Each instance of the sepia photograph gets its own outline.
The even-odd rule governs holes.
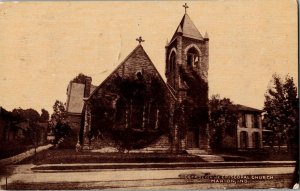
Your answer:
[[[298,83],[298,5],[296,0],[270,0],[266,1],[246,0],[148,1],[0,1],[0,190],[74,190],[105,189],[141,190],[242,189],[288,188],[299,189],[299,108]]]

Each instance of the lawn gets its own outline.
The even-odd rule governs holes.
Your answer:
[[[4,145],[0,146],[0,159],[2,159],[14,156],[26,151],[34,147],[33,145],[25,144],[6,144],[8,145]]]
[[[216,153],[222,156],[223,157],[225,161],[294,161],[298,160],[298,153],[296,152],[290,153],[292,152],[287,152],[286,150],[282,150],[278,151],[267,149],[269,150],[263,150],[257,151],[253,150],[245,151],[228,151],[224,152],[220,151]]]
[[[46,150],[39,153],[35,156],[26,159],[20,162],[20,164],[57,164],[92,163],[148,163],[171,162],[205,162],[201,157],[187,154],[173,154],[167,153],[163,154],[159,153],[101,153],[84,151],[82,152],[77,152],[73,149],[53,149]],[[284,151],[276,152],[268,150],[269,151],[255,151],[233,152],[219,152],[216,154],[223,157],[225,161],[231,161],[229,162],[240,161],[293,161],[297,159],[298,155],[294,153],[288,153]]]
[[[77,152],[72,149],[50,149],[41,152],[34,156],[24,160],[19,163],[22,164],[28,164],[32,163],[35,164],[57,164],[64,163],[62,164],[81,163],[144,163],[157,162],[155,163],[162,162],[205,162],[199,157],[186,154],[168,154],[146,153],[109,153],[83,152]]]

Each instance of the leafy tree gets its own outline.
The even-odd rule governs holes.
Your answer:
[[[224,143],[225,136],[229,136],[234,137],[235,135],[235,131],[238,121],[238,111],[236,107],[229,98],[223,98],[221,99],[219,95],[213,95],[209,101],[210,113],[211,146],[212,148],[216,149],[220,149],[220,145],[221,147]]]
[[[297,88],[294,83],[293,78],[286,74],[284,81],[279,75],[275,74],[272,77],[272,86],[269,87],[265,95],[264,110],[266,113],[265,117],[268,119],[268,123],[266,123],[266,128],[273,131],[272,137],[273,139],[273,143],[276,141],[279,148],[285,141],[290,151],[291,146],[297,145],[298,135],[298,107]]]
[[[71,131],[71,129],[69,125],[63,121],[58,121],[56,124],[54,131],[54,134],[55,138],[54,143],[58,145],[57,146],[60,144],[60,140],[62,142],[65,138],[66,137],[70,135]]]
[[[51,118],[57,121],[60,121],[66,118],[66,116],[67,112],[66,114],[65,103],[64,105],[61,101],[57,100],[56,100],[53,106],[53,115],[52,113]]]
[[[72,138],[73,135],[71,135],[72,132],[70,127],[66,120],[67,114],[65,107],[65,104],[58,100],[56,100],[53,106],[53,113],[51,116],[51,125],[54,130],[54,134],[55,138],[54,143],[55,143],[57,147],[61,145],[61,143],[63,143],[66,137]]]
[[[47,110],[43,109],[41,109],[40,123],[41,122],[48,122],[49,120],[49,112]]]
[[[163,87],[163,85],[157,77],[149,77],[148,79],[146,74],[143,76],[138,73],[136,78],[123,78],[117,75],[106,87],[105,94],[92,99],[91,107],[93,115],[98,117],[92,117],[92,124],[89,136],[90,141],[95,138],[109,137],[113,140],[120,151],[143,148],[150,144],[163,134],[168,134],[169,107],[165,101],[166,91]]]
[[[16,124],[17,123],[21,122],[26,121],[29,123],[29,127],[30,127],[27,131],[26,138],[30,140],[34,146],[36,148],[38,144],[38,136],[41,135],[41,130],[37,124],[40,120],[40,114],[35,110],[31,108],[29,109],[25,109],[20,108],[16,109],[12,109],[14,110],[12,112],[17,120]]]
[[[31,108],[29,109],[25,109],[25,110],[21,108],[17,108],[19,109],[13,109],[12,113],[21,121],[25,121],[24,120],[31,122],[31,123],[39,121],[40,117],[39,113],[35,110]]]

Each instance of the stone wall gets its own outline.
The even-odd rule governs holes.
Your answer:
[[[210,39],[206,38],[202,40],[194,39],[179,34],[174,41],[166,47],[166,75],[168,84],[174,88],[176,97],[179,105],[184,100],[190,101],[194,103],[193,107],[199,110],[195,115],[199,116],[203,116],[203,120],[199,123],[193,125],[193,128],[199,128],[199,145],[200,149],[210,150],[209,145],[208,128],[207,124],[208,110],[208,83],[209,53],[209,40]],[[200,62],[194,66],[187,66],[187,51],[193,47],[197,50],[199,54]],[[176,68],[172,71],[168,71],[167,69],[170,62],[168,58],[174,49],[176,52]],[[187,137],[183,140],[181,140],[181,144],[182,148],[186,148]],[[177,128],[183,128],[182,126]]]
[[[131,77],[135,77],[137,72],[140,72],[154,75],[158,72],[157,71],[153,66],[149,58],[144,52],[143,48],[140,46],[139,46],[122,65],[122,66],[118,68],[116,72],[118,73],[120,77],[126,78]]]
[[[94,130],[96,129],[98,135],[99,131],[99,126],[101,121],[97,112],[95,108],[103,104],[104,99],[106,103],[105,108],[110,107],[114,110],[116,109],[115,103],[116,103],[119,97],[117,91],[113,88],[118,88],[118,86],[114,85],[116,79],[120,78],[123,79],[137,79],[137,75],[140,71],[146,83],[150,83],[154,76],[159,82],[166,93],[164,95],[164,100],[168,100],[166,102],[171,111],[175,102],[175,96],[171,92],[163,80],[155,67],[141,45],[138,45],[133,51],[103,82],[97,89],[86,103],[90,103],[92,108],[93,106],[91,117],[92,117],[90,125],[85,125],[84,136],[84,145],[90,145],[90,149],[95,149],[97,150],[107,148],[116,148],[117,146],[112,139],[106,136],[101,136],[93,137],[90,142],[86,137],[88,136],[89,130],[93,129]],[[161,150],[165,151],[170,149],[172,143],[170,143],[168,138],[164,138],[160,137],[152,144],[143,149],[148,149]],[[169,125],[163,127],[169,128],[172,132],[172,117],[169,121]],[[160,121],[158,123],[160,126]]]
[[[187,56],[185,51],[191,47],[193,47],[190,45],[195,45],[200,50],[200,54],[201,62],[199,66],[192,69],[195,71],[197,71],[198,75],[207,83],[208,83],[208,71],[209,67],[208,60],[209,56],[208,47],[208,41],[204,41],[196,40],[185,37],[183,37],[182,48],[182,57],[183,61],[182,64],[185,65],[186,65],[187,61]]]

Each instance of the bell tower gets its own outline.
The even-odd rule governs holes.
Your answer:
[[[167,79],[167,83],[174,92],[177,98],[177,105],[184,104],[184,103],[189,104],[191,115],[184,120],[186,125],[187,132],[185,138],[182,142],[182,148],[189,149],[198,148],[202,150],[209,151],[208,118],[208,78],[209,56],[209,40],[207,32],[203,37],[194,24],[187,13],[188,6],[186,4],[182,6],[185,8],[185,13],[182,19],[170,41],[166,46],[166,57],[165,61],[166,63],[165,74]]]

